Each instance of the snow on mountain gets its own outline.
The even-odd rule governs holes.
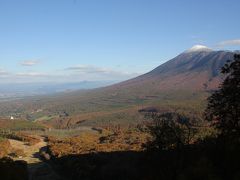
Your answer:
[[[197,52],[203,52],[205,51],[208,52],[213,50],[209,48],[209,47],[201,45],[196,45],[194,46],[186,51],[185,50],[186,53]]]

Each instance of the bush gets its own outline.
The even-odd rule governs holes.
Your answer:
[[[195,133],[195,130],[190,123],[190,119],[187,117],[183,115],[181,115],[177,113],[165,113],[161,114],[155,113],[151,113],[150,116],[153,121],[148,127],[149,131],[153,138],[153,140],[148,142],[145,146],[149,149],[156,149],[165,150],[179,148],[190,143]]]

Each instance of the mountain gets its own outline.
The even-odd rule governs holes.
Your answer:
[[[111,122],[128,122],[138,121],[141,117],[138,112],[139,109],[153,106],[162,109],[166,109],[173,108],[179,110],[187,111],[192,114],[199,113],[204,109],[206,97],[209,96],[209,92],[216,89],[224,78],[220,72],[221,67],[229,60],[233,59],[234,52],[226,51],[214,51],[204,46],[197,45],[185,51],[176,57],[157,67],[151,71],[138,77],[116,84],[101,88],[85,91],[77,91],[66,93],[60,93],[49,96],[35,97],[17,101],[14,101],[15,105],[8,103],[1,104],[0,115],[11,115],[22,116],[22,114],[30,114],[31,119],[39,119],[44,120],[46,117],[46,123],[57,125],[57,127],[66,127],[61,124],[74,124],[74,123],[86,125],[94,125],[98,123]],[[72,118],[61,119],[65,114]]]
[[[111,87],[122,88],[144,88],[142,87],[154,88],[161,91],[172,90],[199,90],[197,91],[206,90],[212,90],[216,89],[223,78],[220,73],[221,67],[225,64],[227,60],[232,60],[234,52],[222,51],[214,51],[204,46],[197,45],[186,51],[169,61],[159,66],[150,72],[133,79],[127,81],[113,86]]]

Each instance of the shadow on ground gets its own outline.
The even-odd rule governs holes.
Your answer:
[[[65,177],[70,180],[150,180],[217,180],[240,180],[240,168],[239,164],[240,160],[240,145],[236,144],[234,145],[230,143],[228,144],[218,143],[210,140],[197,145],[186,146],[181,149],[156,151],[140,152],[131,151],[95,153],[82,155],[71,155],[58,158],[52,159],[61,176]]]
[[[112,152],[102,152],[80,155],[70,155],[57,158],[52,157],[51,160],[39,163],[28,165],[22,162],[13,162],[10,160],[0,163],[0,168],[1,180],[28,180],[28,174],[27,169],[33,169],[36,171],[31,173],[30,179],[37,180],[54,180],[58,179],[73,180],[157,180],[227,180],[240,180],[240,168],[239,164],[240,160],[240,145],[216,143],[216,141],[209,141],[196,145],[190,145],[178,150],[170,150],[139,152],[132,151]]]

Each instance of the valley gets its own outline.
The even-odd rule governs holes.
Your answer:
[[[173,169],[170,159],[175,163],[181,163],[180,169],[185,177],[195,170],[186,170],[183,165],[185,160],[191,163],[200,160],[193,154],[197,152],[199,159],[210,156],[198,150],[203,146],[210,153],[212,147],[207,139],[217,137],[219,132],[211,124],[205,120],[205,110],[207,106],[208,97],[213,93],[224,80],[224,76],[220,75],[221,66],[234,56],[232,52],[214,51],[204,48],[199,49],[194,47],[186,51],[150,72],[135,78],[116,84],[96,89],[30,97],[0,103],[1,107],[0,112],[0,136],[3,144],[2,157],[10,158],[9,163],[21,162],[26,164],[25,169],[22,173],[28,174],[28,180],[53,179],[95,179],[112,179],[121,172],[126,172],[127,176],[120,176],[122,180],[127,177],[131,179],[156,177],[158,171],[155,165],[164,166],[166,163],[168,168]],[[166,155],[167,160],[160,156],[155,150],[151,150],[152,145],[155,149],[156,137],[158,132],[154,132],[155,126],[161,125],[157,121],[161,121],[167,118],[166,128],[170,128],[168,133],[174,131],[174,135],[168,135],[162,143],[172,136],[178,138],[164,148],[162,152]],[[178,160],[178,142],[185,152],[181,155],[184,160]],[[135,167],[138,171],[143,168],[147,170],[139,174],[135,172]],[[164,164],[159,164],[153,159],[160,160]],[[213,168],[209,167],[210,171],[214,172]],[[165,137],[163,133],[160,139]],[[193,166],[198,168],[199,164]],[[188,151],[188,155],[183,154]],[[129,159],[131,163],[127,164]],[[169,175],[161,175],[165,177]]]
[[[76,91],[72,92],[26,98],[9,102],[1,103],[0,116],[7,117],[13,116],[32,121],[37,121],[53,128],[71,128],[79,126],[99,126],[108,124],[108,123],[125,125],[132,124],[137,124],[143,120],[142,116],[139,114],[139,110],[148,107],[154,107],[168,111],[174,111],[198,114],[202,113],[205,107],[207,98],[211,92],[215,90],[224,78],[219,71],[226,61],[232,58],[234,53],[227,51],[216,51],[203,47],[197,48],[193,47],[149,72],[133,79],[105,87],[84,91]]]

